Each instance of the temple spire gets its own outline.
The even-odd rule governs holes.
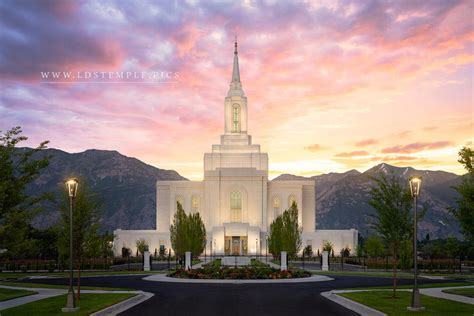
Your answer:
[[[240,76],[238,58],[238,52],[237,48],[238,46],[237,41],[237,37],[236,35],[235,40],[234,61],[233,64],[232,83],[240,83]]]
[[[228,96],[244,96],[244,93],[240,79],[240,75],[238,57],[238,51],[237,36],[235,37],[234,52],[234,58],[233,65],[232,78],[229,89]]]

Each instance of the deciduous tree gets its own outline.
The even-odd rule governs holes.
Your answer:
[[[371,178],[374,183],[370,193],[371,197],[369,204],[376,210],[372,224],[377,232],[380,234],[392,257],[393,277],[393,297],[396,297],[397,275],[397,264],[402,242],[411,239],[413,230],[413,219],[411,211],[412,205],[412,197],[408,185],[404,185],[394,176],[387,177],[385,174],[381,173],[377,176]]]
[[[462,177],[462,181],[460,185],[453,187],[458,192],[459,196],[456,200],[457,208],[451,208],[450,211],[460,223],[461,230],[467,240],[474,242],[474,171],[473,166],[474,154],[474,150],[464,146],[459,152],[459,161],[464,167],[469,172]]]

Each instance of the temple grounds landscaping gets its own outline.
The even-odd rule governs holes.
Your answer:
[[[167,276],[178,278],[199,279],[240,279],[244,280],[249,279],[280,279],[301,278],[310,277],[312,274],[304,270],[294,269],[283,271],[273,268],[268,265],[253,259],[250,265],[241,267],[223,266],[221,264],[221,260],[217,259],[210,263],[205,265],[201,268],[186,271],[181,269],[171,273]]]
[[[0,288],[0,302],[25,296],[31,295],[37,293],[33,291],[22,290],[10,289]]]
[[[398,292],[396,298],[391,298],[391,291],[371,291],[344,293],[339,293],[338,295],[342,296],[390,315],[451,315],[455,310],[455,315],[473,315],[473,307],[472,305],[444,299],[422,295],[421,298],[425,310],[423,311],[412,312],[407,310],[406,307],[411,305],[411,292],[407,291],[402,292]]]
[[[474,298],[474,288],[461,288],[459,289],[449,289],[443,290],[443,292],[451,294],[460,295],[469,297]]]
[[[66,294],[44,299],[1,311],[1,316],[20,315],[64,315],[60,308],[64,307],[66,299]],[[81,294],[81,299],[76,301],[76,305],[80,307],[79,312],[72,313],[75,315],[89,315],[95,312],[134,296],[134,294],[117,293],[119,294]]]

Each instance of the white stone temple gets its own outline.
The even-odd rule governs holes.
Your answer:
[[[356,229],[344,230],[316,230],[315,182],[310,180],[268,181],[268,153],[261,152],[260,145],[252,144],[252,139],[248,132],[248,106],[240,78],[237,47],[235,43],[232,79],[224,104],[224,133],[220,138],[220,144],[212,145],[211,152],[204,154],[204,181],[156,181],[156,230],[115,230],[114,252],[120,256],[122,247],[130,248],[135,253],[137,240],[142,238],[147,240],[151,254],[162,245],[171,250],[169,229],[179,200],[186,212],[199,212],[206,226],[207,236],[206,253],[216,255],[257,255],[266,253],[266,239],[271,222],[296,200],[299,212],[298,221],[303,230],[302,236],[303,246],[311,245],[314,253],[320,250],[326,241],[332,242],[335,247],[334,252],[338,255],[341,248],[348,247],[355,252],[358,234]]]

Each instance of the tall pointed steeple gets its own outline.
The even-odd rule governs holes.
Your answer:
[[[238,58],[238,53],[237,46],[238,48],[237,40],[237,36],[235,39],[234,62],[233,63],[233,64],[232,83],[240,83],[240,76]]]
[[[228,96],[244,96],[244,92],[240,81],[240,75],[238,57],[238,53],[237,46],[238,48],[237,40],[237,36],[235,39],[235,43],[233,67],[232,78],[230,85],[229,91],[228,92]]]

